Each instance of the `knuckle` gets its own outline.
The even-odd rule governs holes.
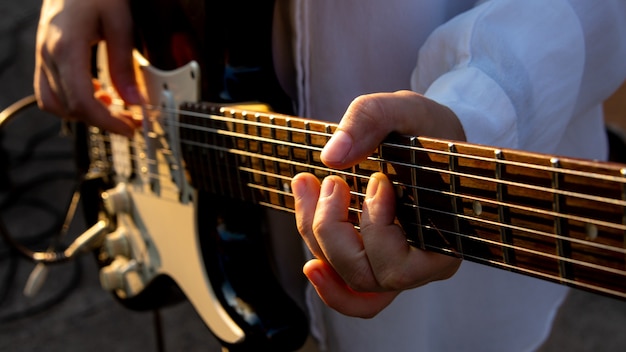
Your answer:
[[[348,116],[359,117],[359,123],[369,127],[372,123],[375,126],[380,124],[380,121],[384,121],[385,112],[379,98],[375,95],[363,95],[354,99],[350,105],[348,110],[349,112]]]
[[[380,285],[383,290],[391,291],[395,291],[404,290],[415,286],[415,284],[409,275],[408,275],[402,271],[394,270],[385,270],[382,274],[378,276],[379,278],[378,280]]]
[[[380,287],[376,281],[373,277],[370,267],[357,267],[350,272],[344,276],[344,280],[349,287],[353,290],[359,292],[375,292],[380,291]]]

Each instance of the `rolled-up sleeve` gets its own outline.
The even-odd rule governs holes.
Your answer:
[[[595,108],[615,90],[626,78],[626,0],[591,1],[587,0],[488,0],[445,23],[433,32],[421,49],[412,80],[413,89],[450,108],[458,115],[469,142],[553,153],[572,119]]]

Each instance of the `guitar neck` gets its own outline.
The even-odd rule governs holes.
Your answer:
[[[320,161],[320,152],[336,128],[336,125],[289,116],[250,112],[204,104],[186,104],[180,117],[180,135],[184,158],[194,186],[202,190],[254,202],[271,208],[294,212],[294,201],[290,186],[291,177],[301,172],[313,173],[320,179],[331,174],[342,176],[352,188],[351,220],[357,227],[368,178],[377,170],[388,175],[398,190],[398,217],[404,228],[409,242],[417,247],[611,296],[626,299],[626,170],[623,165],[588,161],[418,137],[395,136],[379,146],[367,160],[347,170],[331,170]]]

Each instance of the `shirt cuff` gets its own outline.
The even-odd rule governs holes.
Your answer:
[[[448,72],[436,79],[427,89],[424,96],[450,108],[457,116],[463,127],[468,142],[493,146],[509,148],[519,148],[518,124],[515,109],[509,98],[502,89],[495,81],[478,69],[471,67],[467,67]]]

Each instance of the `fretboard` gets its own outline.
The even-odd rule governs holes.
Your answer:
[[[331,170],[320,161],[320,152],[337,125],[289,116],[250,112],[204,104],[186,104],[181,108],[180,133],[184,159],[194,186],[201,190],[253,202],[276,209],[293,212],[295,205],[289,182],[299,172],[310,172],[321,178],[331,174],[342,176],[352,188],[351,218],[357,229],[368,178],[375,171],[385,172],[395,184],[398,192],[398,217],[411,244],[417,247],[615,297],[626,299],[626,165],[581,160],[418,137],[394,136],[379,146],[367,160],[347,170]]]

